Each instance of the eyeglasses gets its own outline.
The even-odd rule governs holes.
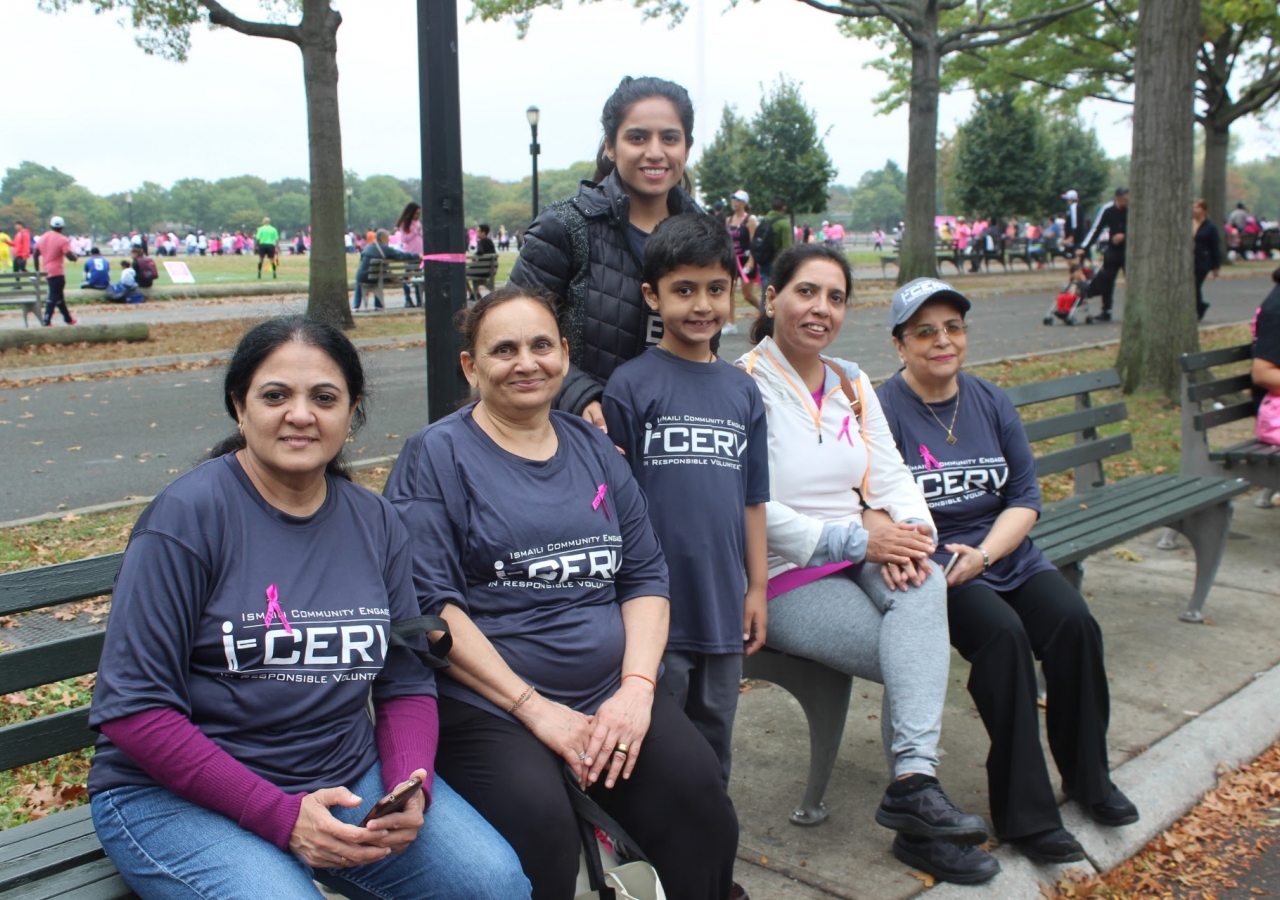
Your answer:
[[[940,329],[934,325],[921,325],[914,329],[906,330],[904,334],[921,341],[928,341],[936,338],[940,330],[950,339],[956,339],[968,332],[969,324],[959,321],[952,321],[944,324]]]

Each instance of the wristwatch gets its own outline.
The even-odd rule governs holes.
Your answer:
[[[984,560],[983,571],[985,572],[990,569],[991,561],[988,551],[982,545],[978,545],[976,548],[982,555]]]

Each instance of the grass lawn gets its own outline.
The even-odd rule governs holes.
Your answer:
[[[0,377],[8,370],[96,361],[119,360],[191,353],[201,353],[233,349],[245,332],[259,323],[260,319],[246,318],[184,323],[158,323],[150,325],[150,338],[142,342],[82,343],[71,345],[47,344],[0,351]],[[402,314],[387,314],[357,318],[355,328],[347,333],[352,339],[411,336],[424,337],[423,313],[416,309]]]
[[[0,573],[122,550],[142,506],[138,506],[82,517],[73,516],[0,531]],[[1096,404],[1124,398],[1131,418],[1125,423],[1100,429],[1103,433],[1133,432],[1134,453],[1106,463],[1109,480],[1139,473],[1177,472],[1179,467],[1180,412],[1163,398],[1150,394],[1110,397],[1104,392],[1094,395]],[[0,774],[0,828],[16,825],[54,809],[86,802],[82,786],[87,776],[89,750]],[[1010,386],[1110,367],[1114,362],[1116,347],[1086,350],[973,369],[973,373],[1001,385]],[[9,724],[83,704],[91,699],[93,675],[4,696],[0,724]],[[1202,331],[1201,343],[1204,350],[1242,343],[1249,339],[1246,325]],[[1059,499],[1072,493],[1071,474],[1041,479],[1045,500]],[[356,481],[371,490],[381,490],[389,471],[385,466],[357,472]],[[105,599],[76,604],[68,611],[80,616],[102,617],[110,605]],[[1042,417],[1071,409],[1070,400],[1042,405],[1037,410]],[[0,617],[0,642],[7,628],[21,627],[21,616]],[[1069,436],[1036,445],[1039,453],[1068,444]],[[1219,442],[1243,438],[1226,433],[1230,428],[1214,432]]]

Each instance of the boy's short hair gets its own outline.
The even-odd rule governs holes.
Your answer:
[[[477,227],[477,231],[486,235],[490,233],[491,229],[488,223],[480,223]]]
[[[682,265],[706,268],[717,267],[722,269],[732,282],[736,280],[737,264],[732,238],[724,225],[714,217],[703,213],[687,213],[669,217],[658,224],[646,242],[643,269],[643,279],[656,293],[659,280]]]
[[[129,259],[120,259],[120,266],[123,270],[131,267],[131,263]]]

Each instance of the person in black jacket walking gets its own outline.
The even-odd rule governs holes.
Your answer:
[[[1219,232],[1216,226],[1207,216],[1207,203],[1202,197],[1194,200],[1193,213],[1194,237],[1194,269],[1196,281],[1196,300],[1197,322],[1202,320],[1209,306],[1204,300],[1202,286],[1210,271],[1217,278],[1221,263],[1221,248]]]
[[[1081,215],[1079,207],[1079,196],[1077,190],[1071,189],[1060,196],[1069,203],[1064,215],[1064,232],[1061,237],[1061,246],[1066,251],[1071,251],[1065,255],[1072,256],[1082,246],[1087,230],[1084,220]]]
[[[662,339],[662,321],[645,303],[641,292],[643,250],[651,230],[670,215],[702,211],[688,193],[692,187],[686,171],[694,124],[693,106],[684,88],[672,82],[652,77],[624,78],[605,104],[601,118],[604,134],[598,153],[595,181],[582,183],[575,197],[553,203],[541,212],[525,234],[524,243],[509,280],[517,285],[547,289],[562,301],[562,330],[570,345],[570,368],[554,407],[578,414],[605,430],[600,400],[604,385],[615,368]]]
[[[1109,239],[1103,251],[1103,267],[1093,280],[1090,293],[1095,296],[1100,295],[1102,299],[1102,310],[1099,316],[1092,317],[1091,321],[1112,322],[1111,312],[1113,304],[1115,283],[1120,271],[1125,268],[1125,244],[1127,229],[1127,210],[1130,190],[1126,187],[1117,187],[1113,202],[1105,205],[1100,211],[1097,218],[1081,245],[1081,249],[1085,250],[1097,241],[1103,231],[1108,231]]]

